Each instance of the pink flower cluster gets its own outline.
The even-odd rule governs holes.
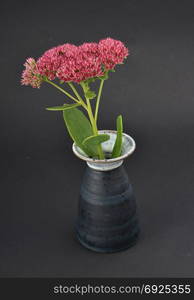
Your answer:
[[[85,43],[79,46],[77,46],[70,44],[66,44],[55,47],[47,51],[38,59],[36,65],[36,69],[34,66],[34,71],[39,73],[42,76],[46,76],[49,80],[53,80],[56,78],[65,82],[71,81],[79,83],[80,82],[90,78],[103,76],[106,71],[113,69],[117,64],[121,64],[128,55],[128,50],[121,41],[115,40],[111,38],[101,40],[99,43]],[[29,71],[29,67],[25,63],[26,69],[23,73],[22,84],[30,84],[35,87],[34,79],[32,77],[32,82],[30,82]],[[37,87],[39,87],[37,83]]]
[[[108,39],[104,39],[99,42],[98,47],[101,58],[101,62],[105,67],[106,70],[110,70],[115,68],[114,67],[118,64],[119,64],[123,63],[124,57],[125,59],[128,55],[129,54],[128,50],[121,41],[112,39],[110,38],[106,38]]]
[[[74,58],[76,57],[77,51],[77,47],[74,45],[70,44],[66,43],[68,44],[61,45],[57,47],[52,48],[46,51],[37,61],[37,66],[41,75],[48,77],[48,79],[53,80],[55,79],[57,71],[60,70],[61,67],[65,65],[69,65],[69,72],[74,69],[75,69]]]
[[[60,66],[56,71],[56,77],[66,82],[67,81],[71,81],[78,82],[78,83],[89,78],[101,76],[103,75],[103,71],[102,70],[100,56],[98,50],[98,44],[94,43],[84,43],[83,45],[76,47],[76,51],[74,48],[75,46],[71,45],[73,46],[72,53],[72,55],[67,58],[65,57],[64,61],[62,62]]]
[[[37,65],[35,59],[31,58],[28,58],[24,64],[25,68],[22,74],[21,84],[24,85],[30,85],[35,88],[40,88],[40,86],[43,80],[37,67]]]

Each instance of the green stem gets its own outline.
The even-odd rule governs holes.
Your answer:
[[[93,115],[91,105],[89,99],[86,98],[87,106],[87,110],[88,114],[92,127],[94,135],[98,135],[98,131],[95,119]],[[100,159],[104,159],[105,157],[103,152],[102,149],[101,145],[98,146],[99,157]]]
[[[98,94],[96,103],[95,114],[95,121],[97,124],[98,113],[100,100],[102,92],[103,84],[104,84],[104,80],[102,78],[100,85]]]
[[[76,96],[79,100],[83,107],[87,110],[87,107],[85,103],[84,104],[84,100],[83,100],[74,86],[72,82],[67,82],[70,87],[73,91]]]
[[[88,115],[90,119],[94,134],[97,135],[98,133],[97,127],[94,119],[92,111],[91,106],[89,99],[86,98],[88,111]]]
[[[52,85],[63,93],[70,98],[75,101],[75,102],[80,103],[80,101],[72,96],[72,95],[67,92],[59,86],[53,82],[48,79],[45,79],[45,82],[47,82]]]
[[[97,118],[97,117],[94,117],[93,114],[91,106],[90,101],[87,97],[86,99],[87,105],[86,104],[79,94],[76,89],[71,82],[68,82],[69,87],[70,86],[77,98],[77,99],[70,94],[59,86],[53,82],[48,79],[44,79],[44,81],[50,84],[59,90],[67,96],[73,100],[77,103],[83,106],[86,110],[88,114],[92,127],[94,135],[98,135],[98,131],[96,122]],[[98,115],[98,111],[99,103],[103,85],[103,81],[104,81],[103,79],[100,85],[97,101],[97,105],[95,113],[95,116],[97,116]],[[99,157],[100,159],[104,159],[105,158],[102,149],[101,145],[99,145],[98,148],[99,153]],[[83,86],[82,86],[83,88],[85,87]]]

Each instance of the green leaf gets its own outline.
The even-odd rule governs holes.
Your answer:
[[[91,90],[89,90],[85,93],[85,97],[88,99],[94,99],[96,97],[96,93]]]
[[[81,87],[82,86],[84,93],[85,97],[88,99],[94,99],[96,97],[96,93],[95,92],[91,90],[89,85],[90,81],[88,80],[80,82]]]
[[[100,135],[95,135],[87,137],[83,142],[83,145],[93,147],[97,146],[106,141],[110,139],[110,136],[107,134],[98,134]]]
[[[87,82],[89,84],[95,82],[95,80],[98,78],[96,77],[90,77],[92,78],[88,78],[88,79],[84,81]]]
[[[120,156],[121,155],[122,145],[122,140],[123,126],[122,117],[120,114],[117,118],[116,122],[117,126],[117,135],[116,139],[112,153],[112,154],[111,158],[115,158]]]
[[[107,80],[109,78],[108,73],[110,71],[105,71],[104,75],[102,76],[97,77],[102,80]]]
[[[51,111],[63,111],[69,109],[75,108],[76,107],[81,105],[77,103],[75,104],[65,104],[62,106],[58,106],[50,107],[46,108],[46,110]]]
[[[65,104],[60,106],[48,107],[47,106],[46,110],[51,111],[61,111],[74,108],[75,107],[81,106],[81,104],[77,103],[73,104],[75,103],[71,104]]]
[[[90,123],[89,121],[83,113],[83,112],[78,109],[74,107],[75,108],[65,110],[63,111],[63,115],[65,123],[67,127],[67,129],[71,137],[78,147],[79,147],[89,156],[93,157],[97,153],[94,153],[90,147],[88,147],[82,144],[85,139],[93,134],[92,128]]]

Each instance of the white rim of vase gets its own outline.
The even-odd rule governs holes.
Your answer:
[[[81,159],[88,162],[95,163],[111,163],[122,160],[126,158],[132,154],[135,150],[136,148],[136,144],[133,138],[129,135],[125,133],[121,134],[127,139],[131,141],[132,145],[132,146],[128,152],[116,158],[106,159],[100,160],[102,159],[89,158],[88,156],[84,155],[83,155],[76,149],[81,149],[74,143],[73,142],[72,149],[73,151],[76,156]],[[102,133],[112,133],[117,134],[117,131],[113,130],[100,130],[97,132]]]

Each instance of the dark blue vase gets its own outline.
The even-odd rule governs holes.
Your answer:
[[[77,237],[81,244],[92,250],[100,252],[114,252],[123,250],[132,246],[136,242],[139,232],[139,228],[136,210],[136,204],[134,194],[126,172],[123,166],[117,168],[109,171],[97,171],[88,167],[86,169],[83,180],[80,193],[78,216],[76,224],[76,229]]]
[[[137,240],[139,233],[139,228],[136,207],[136,203],[132,187],[127,174],[122,164],[124,159],[134,151],[135,147],[135,141],[129,136],[123,133],[123,147],[121,156],[113,159],[98,160],[89,158],[74,144],[73,149],[74,153],[80,158],[86,161],[88,166],[86,168],[80,192],[78,215],[76,223],[76,234],[80,243],[87,248],[99,252],[110,253],[124,250],[134,245]],[[106,130],[101,132],[110,134],[110,140],[102,144],[103,146],[104,153],[110,153],[114,144],[116,136],[116,132]]]

